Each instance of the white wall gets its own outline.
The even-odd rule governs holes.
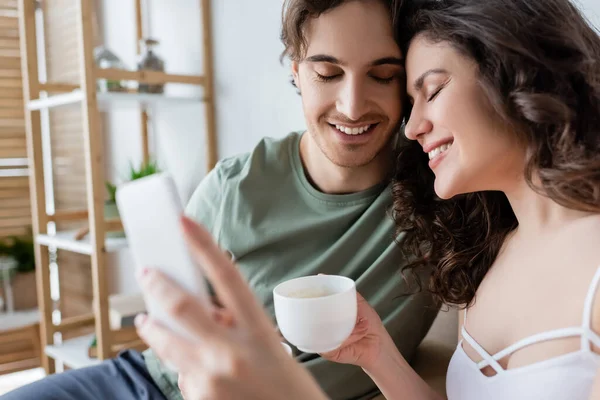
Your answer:
[[[281,137],[293,130],[303,129],[304,125],[299,97],[289,82],[289,69],[279,63],[279,55],[282,49],[279,39],[281,8],[282,0],[255,0],[251,1],[231,0],[212,1],[215,84],[219,157],[225,157],[247,151],[263,136]],[[196,74],[202,74],[201,34],[199,0],[148,0],[149,32],[161,42],[158,53],[165,58],[169,72]],[[187,197],[204,174],[204,127],[203,108],[188,107],[178,110],[158,110],[156,139],[160,161],[178,177],[183,196]],[[112,169],[106,172],[112,177],[126,170],[128,159],[140,160],[139,118],[130,111],[119,111],[108,117],[107,155]],[[104,0],[103,5],[105,43],[130,67],[135,66],[135,32],[131,23],[134,19],[133,3],[120,0]],[[185,88],[187,93],[195,93],[184,87],[171,88],[170,93],[181,93]]]
[[[264,136],[282,137],[290,131],[304,129],[304,124],[300,99],[289,82],[289,69],[279,63],[279,55],[283,48],[279,39],[282,0],[212,0],[216,111],[219,158],[248,151]],[[186,106],[178,109],[156,110],[152,148],[157,154],[160,165],[175,175],[181,196],[185,202],[205,174],[204,127],[204,109],[200,106]],[[165,59],[169,73],[202,74],[202,32],[199,0],[149,0],[146,22],[152,36],[160,40],[160,46],[156,51]],[[137,110],[123,109],[105,115],[105,148],[108,179],[118,180],[126,176],[129,162],[139,163],[141,159],[140,119]],[[128,67],[134,68],[136,60],[136,43],[133,2],[118,0],[103,0],[100,12],[100,17],[105,44],[121,58]],[[137,290],[128,251],[109,257],[108,263],[111,277],[111,291],[128,292]],[[200,94],[202,90],[186,87],[168,87],[168,93]]]
[[[600,30],[600,0],[579,0],[575,3],[577,3],[583,11],[585,15],[588,19],[596,28],[596,29]]]
[[[283,48],[280,42],[280,24],[282,0],[219,0],[213,2],[213,8],[215,48],[215,66],[217,85],[217,100],[220,155],[227,156],[248,150],[263,136],[282,136],[293,130],[299,130],[305,128],[300,98],[289,82],[289,69],[280,65],[279,56]]]

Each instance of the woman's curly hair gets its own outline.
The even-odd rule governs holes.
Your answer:
[[[506,125],[511,127],[526,150],[524,177],[531,188],[568,208],[600,213],[600,37],[570,0],[430,0],[406,2],[397,11],[396,28],[405,55],[413,37],[419,36],[435,43],[444,42],[478,64],[479,82],[494,110]],[[501,192],[480,192],[456,196],[449,200],[441,200],[434,192],[434,175],[427,165],[428,159],[417,142],[403,140],[398,151],[393,191],[394,199],[393,213],[399,232],[406,232],[400,244],[406,253],[417,258],[403,270],[414,271],[430,264],[434,266],[428,288],[440,299],[447,304],[468,305],[473,301],[477,288],[497,257],[507,236],[517,227],[518,223],[506,196]]]

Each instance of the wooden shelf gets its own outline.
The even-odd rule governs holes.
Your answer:
[[[81,240],[76,240],[75,235],[77,231],[65,231],[63,232],[59,232],[55,235],[41,234],[37,236],[37,242],[42,245],[47,246],[54,246],[58,249],[66,250],[81,254],[92,255],[92,245],[88,237]],[[112,238],[108,237],[105,241],[105,248],[106,252],[115,252],[128,247],[127,238]]]
[[[195,97],[173,96],[162,94],[130,93],[121,93],[114,92],[110,93],[98,93],[97,97],[99,109],[108,111],[113,107],[117,107],[121,109],[128,107],[153,107],[160,106],[161,108],[176,107],[187,105],[198,105],[203,101],[203,97]]]
[[[90,358],[88,355],[88,348],[93,339],[94,335],[90,334],[67,340],[58,345],[49,345],[45,347],[45,354],[53,359],[61,362],[70,368],[81,368],[98,364],[102,362],[95,358]]]
[[[109,111],[113,108],[117,108],[121,109],[129,107],[140,107],[145,108],[159,106],[166,108],[170,106],[175,107],[185,105],[196,105],[204,101],[202,97],[182,96],[172,96],[164,94],[134,93],[120,92],[106,92],[97,94],[98,109],[102,111]],[[84,93],[80,90],[76,90],[71,92],[54,95],[30,101],[27,105],[27,108],[32,111],[45,109],[49,109],[80,104],[84,98]]]
[[[19,329],[30,325],[37,324],[40,319],[40,314],[37,308],[32,310],[16,311],[12,313],[0,313],[0,331],[5,331],[15,329]]]
[[[76,90],[71,92],[57,95],[49,96],[46,98],[42,98],[29,101],[26,106],[27,109],[33,111],[38,110],[47,109],[69,105],[76,104],[80,102],[84,99],[84,93],[80,90]]]
[[[153,117],[146,110],[183,109],[191,115],[205,114],[207,170],[211,170],[217,162],[213,67],[211,0],[200,0],[202,32],[202,74],[182,75],[150,71],[132,71],[117,69],[101,69],[96,65],[94,51],[97,41],[97,18],[92,2],[76,0],[77,6],[66,9],[53,2],[43,2],[39,10],[33,0],[19,2],[19,20],[10,20],[14,29],[19,28],[21,60],[10,60],[11,78],[22,77],[24,90],[11,90],[3,106],[14,108],[9,100],[22,98],[25,104],[24,123],[19,122],[18,131],[26,130],[31,198],[35,244],[40,316],[41,360],[47,375],[55,371],[51,358],[61,361],[73,369],[93,365],[113,356],[118,349],[144,347],[139,340],[127,340],[127,334],[110,332],[106,252],[115,252],[127,248],[127,238],[105,238],[105,232],[113,230],[109,222],[99,220],[104,204],[106,159],[103,126],[99,111],[114,111],[127,110],[139,115],[143,162],[150,161],[150,137],[149,122]],[[95,300],[93,313],[66,319],[58,326],[53,324],[53,301],[50,288],[50,252],[41,246],[90,255],[91,297]],[[81,200],[68,207],[85,207],[85,210],[67,210],[47,215],[48,193],[44,178],[46,165],[43,137],[49,134],[53,139],[53,145],[66,151],[50,154],[73,168],[77,174],[55,174],[58,180],[56,187]],[[194,85],[193,91],[179,92],[167,90],[165,94],[136,93],[129,90],[121,92],[98,92],[98,80],[111,80],[142,83],[150,85]],[[54,332],[68,332],[93,322],[98,340],[97,359],[89,359],[87,350],[92,336],[66,340],[62,345],[52,345]],[[86,220],[89,230],[99,233],[93,242],[90,235],[82,240],[75,240],[77,231],[62,231],[51,235],[47,234],[49,222]],[[136,36],[138,42],[149,35],[142,28],[142,0],[135,0]],[[50,80],[40,81],[39,65],[51,65]],[[50,117],[37,111],[50,109],[61,110]],[[36,23],[42,17],[46,29],[39,30]],[[182,31],[183,38],[188,32]]]
[[[161,72],[148,70],[138,71],[133,71],[117,69],[105,69],[95,68],[95,75],[96,79],[124,80],[133,81],[150,84],[165,84],[172,83],[198,85],[204,85],[206,81],[205,77],[194,75],[186,75],[172,74]]]
[[[105,79],[123,81],[132,81],[140,83],[155,84],[183,84],[204,86],[206,83],[206,79],[204,76],[194,75],[173,74],[149,70],[145,71],[134,71],[118,69],[104,69],[96,67],[94,70],[96,80]],[[60,93],[65,93],[74,91],[80,89],[80,86],[72,83],[54,82],[43,82],[39,84],[39,89],[42,91]]]
[[[28,167],[28,159],[26,158],[4,158],[0,159],[0,167],[5,168],[17,168]]]

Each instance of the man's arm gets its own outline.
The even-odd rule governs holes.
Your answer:
[[[185,209],[185,215],[204,226],[211,234],[216,242],[219,243],[221,227],[222,209],[223,209],[224,181],[221,161],[219,162],[205,177],[194,191]],[[214,290],[208,281],[207,283],[209,292],[212,297],[213,305],[220,306],[219,301],[214,295]]]
[[[215,168],[208,173],[195,190],[190,199],[185,209],[185,214],[201,224],[210,231],[217,242],[220,230],[222,209],[223,191],[223,180],[220,162]]]

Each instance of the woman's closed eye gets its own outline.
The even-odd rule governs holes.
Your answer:
[[[432,94],[427,97],[427,102],[430,102],[435,99],[446,86],[448,83],[449,82],[445,82],[436,88]]]

